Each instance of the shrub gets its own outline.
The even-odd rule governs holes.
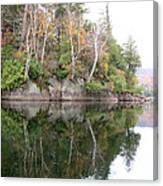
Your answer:
[[[64,64],[69,64],[71,60],[71,57],[70,52],[65,52],[67,53],[63,53],[60,57],[59,62],[59,64],[66,65]]]
[[[106,88],[105,87],[105,86],[100,83],[101,82],[92,81],[85,84],[85,86],[86,91],[87,91],[91,93],[98,93]]]
[[[39,78],[39,77],[43,75],[44,71],[43,73],[43,68],[41,63],[37,61],[33,60],[30,62],[29,69],[29,76],[31,80],[35,80]]]
[[[2,57],[2,61],[8,60],[13,58],[13,52],[14,50],[13,45],[7,44],[3,46],[2,49],[2,53],[1,51]]]
[[[134,94],[143,94],[144,92],[144,87],[143,87],[139,85],[139,86],[134,85],[129,87],[128,86],[127,91]]]
[[[18,88],[23,84],[24,80],[24,65],[18,61],[14,60],[13,61],[11,60],[6,60],[5,62],[4,60],[2,71],[2,89],[7,90],[11,90],[17,88]]]
[[[55,74],[59,80],[60,78],[61,80],[66,78],[68,76],[69,72],[67,69],[57,69],[57,72],[56,70]]]
[[[122,75],[112,75],[111,77],[110,75],[110,79],[114,84],[114,91],[118,93],[120,93],[126,90],[127,83],[125,77]]]

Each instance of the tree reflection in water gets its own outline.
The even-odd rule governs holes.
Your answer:
[[[107,179],[111,171],[110,166],[114,159],[119,155],[123,156],[125,161],[125,165],[128,171],[132,168],[131,163],[134,159],[140,138],[140,134],[134,132],[133,128],[138,121],[139,116],[142,112],[142,108],[139,106],[132,108],[128,108],[117,105],[106,104],[102,103],[91,104],[85,103],[59,103],[31,105],[26,103],[14,104],[2,103],[2,176],[15,177],[41,177],[64,178],[82,178]]]

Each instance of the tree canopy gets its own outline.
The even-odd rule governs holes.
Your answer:
[[[2,21],[2,89],[9,90],[22,86],[28,79],[33,80],[40,84],[46,85],[47,79],[55,75],[59,80],[68,79],[77,82],[78,79],[83,79],[86,86],[84,87],[104,87],[114,92],[121,92],[125,91],[134,92],[139,92],[135,72],[136,72],[136,68],[141,66],[140,56],[137,51],[135,42],[131,37],[124,46],[120,46],[114,37],[112,31],[109,14],[109,7],[106,3],[106,11],[98,23],[94,23],[87,19],[85,14],[88,10],[86,9],[85,4],[79,3],[69,3],[67,4],[58,4],[10,5],[12,6],[4,5],[3,4],[1,13]],[[10,72],[14,69],[15,74],[11,76]],[[21,72],[17,73],[15,69],[19,70],[21,65]],[[10,80],[8,80],[8,74],[10,74]],[[12,85],[16,83],[16,87]]]

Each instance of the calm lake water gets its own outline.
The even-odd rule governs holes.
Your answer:
[[[1,129],[2,133],[2,143],[1,147],[2,165],[1,175],[7,177],[39,177],[85,179],[144,179],[149,180],[153,179],[153,131],[155,127],[153,125],[153,107],[151,102],[143,106],[136,106],[131,108],[127,108],[122,105],[117,105],[102,103],[94,103],[64,102],[60,103],[22,102],[2,102],[2,112],[1,110],[2,125]]]

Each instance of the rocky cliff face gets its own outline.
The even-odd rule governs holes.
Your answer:
[[[27,82],[24,86],[24,87],[17,89],[13,91],[3,91],[2,94],[2,99],[6,100],[10,100],[37,101],[89,101],[95,101],[118,102],[137,102],[142,103],[146,101],[148,101],[146,97],[138,95],[134,95],[130,93],[125,92],[118,95],[112,93],[108,90],[101,91],[101,92],[97,94],[91,93],[86,92],[84,85],[81,81],[78,83],[74,82],[70,80],[66,80],[58,81],[56,77],[55,76],[51,78],[50,78],[48,82],[48,84],[46,88],[42,90],[33,82],[31,81],[27,81]]]
[[[17,89],[13,91],[3,91],[2,94],[2,99],[9,100],[43,100],[47,101],[52,100],[56,101],[60,100],[73,101],[71,100],[82,101],[97,101],[104,100],[108,101],[117,102],[118,101],[117,96],[112,94],[108,91],[109,92],[102,92],[97,95],[91,94],[89,94],[86,92],[82,82],[76,83],[72,81],[68,80],[66,80],[58,81],[56,77],[55,76],[51,78],[50,78],[48,82],[48,84],[46,88],[42,90],[33,82],[32,81],[28,81],[24,87],[22,88]]]
[[[31,81],[27,81],[27,82],[24,86],[24,87],[16,89],[17,90],[9,91],[2,91],[2,99],[9,100],[32,100],[30,101],[34,100],[36,101],[39,100],[47,100],[47,102],[50,98],[49,92],[45,89],[41,91],[39,87],[34,83]]]

